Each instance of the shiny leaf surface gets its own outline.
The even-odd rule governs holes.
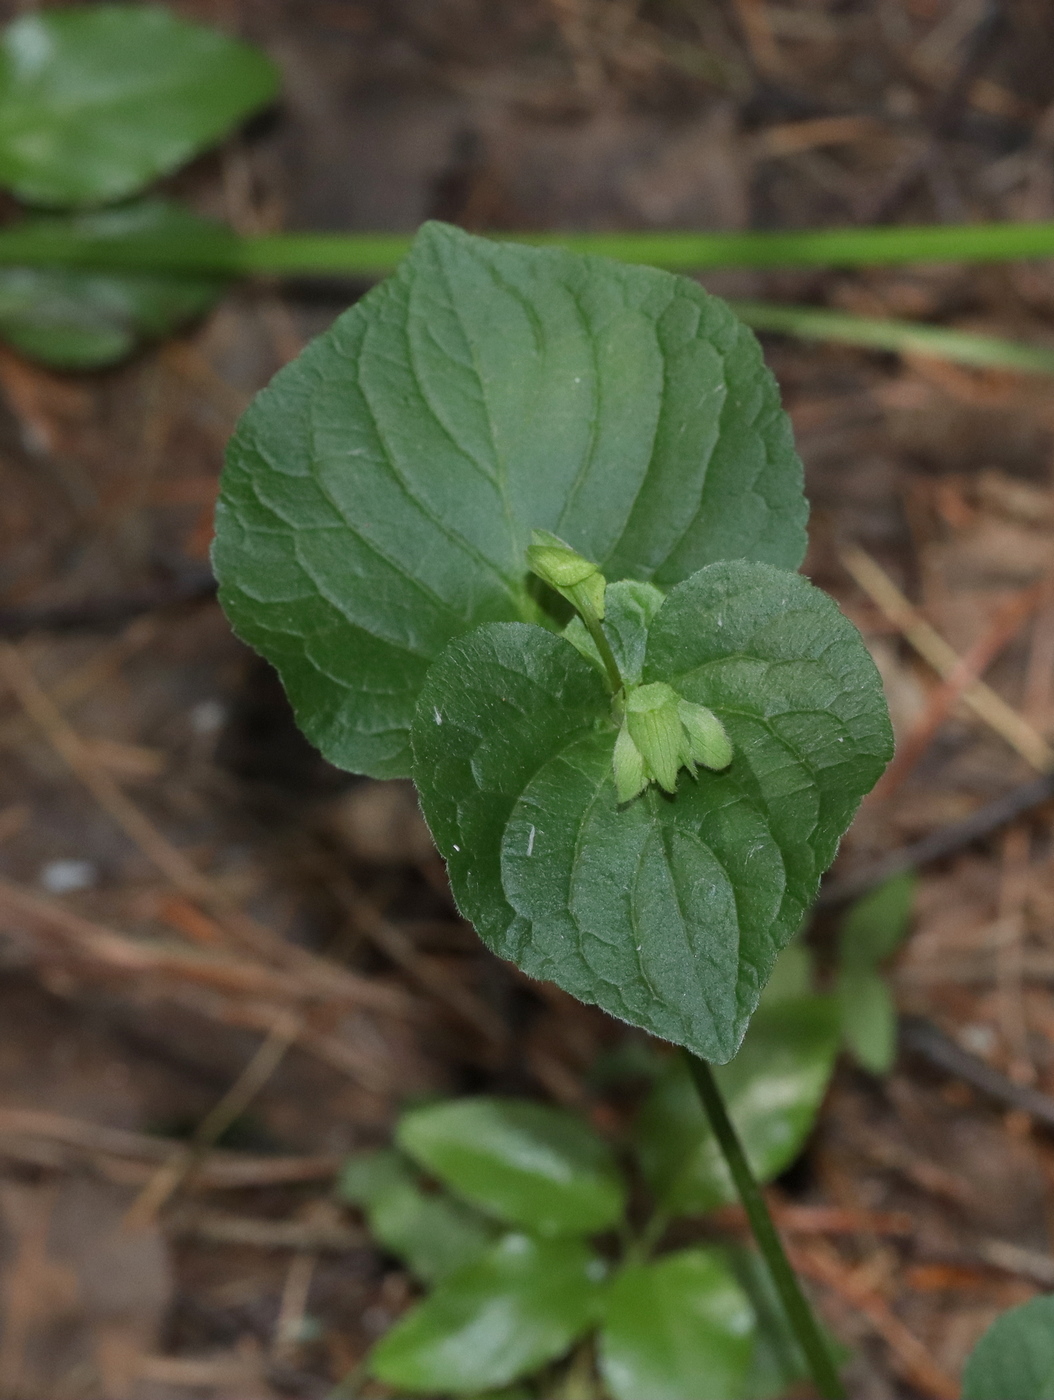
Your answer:
[[[106,366],[127,357],[142,340],[161,337],[212,308],[226,286],[224,279],[176,274],[86,272],[75,269],[0,267],[0,337],[33,359],[59,368],[86,369]],[[133,234],[157,235],[182,241],[230,239],[225,229],[165,200],[149,200],[115,209],[70,216],[46,216],[26,220],[21,228],[38,231],[44,237],[57,228],[70,227],[100,242]]]
[[[30,205],[67,206],[113,202],[133,194],[215,142],[234,125],[277,95],[277,71],[263,54],[210,28],[188,22],[159,6],[96,4],[24,14],[7,27],[0,39],[0,183]]]
[[[462,1197],[501,1220],[547,1235],[590,1234],[618,1223],[624,1206],[625,1188],[608,1146],[578,1117],[558,1109],[521,1100],[478,1097],[447,1101],[404,1114],[398,1129],[398,1142],[410,1156]]]
[[[442,1193],[425,1191],[417,1174],[397,1152],[381,1151],[349,1160],[342,1174],[338,1188],[342,1197],[364,1210],[371,1232],[380,1244],[406,1262],[411,1271],[423,1282],[433,1284],[482,1255],[494,1242],[495,1230],[486,1219],[460,1201]]]
[[[756,1177],[766,1182],[790,1165],[802,1148],[818,1112],[832,1072],[839,1041],[839,1014],[833,998],[810,996],[779,1001],[758,1011],[734,1060],[714,1071]],[[700,1213],[736,1199],[735,1190],[684,1064],[676,1059],[653,1089],[640,1114],[636,1134],[637,1151],[646,1177],[666,1210],[680,1214]]]
[[[690,1249],[664,1256],[654,1263],[627,1267],[616,1277],[605,1300],[599,1347],[600,1371],[614,1400],[738,1400],[743,1395],[754,1343],[754,1313],[747,1298],[723,1255],[714,1250]]]
[[[604,1266],[579,1240],[541,1240],[516,1233],[505,1237],[479,1260],[454,1273],[397,1323],[374,1350],[370,1362],[371,1373],[391,1386],[428,1395],[470,1393],[507,1384],[565,1353],[591,1324],[599,1306]]]

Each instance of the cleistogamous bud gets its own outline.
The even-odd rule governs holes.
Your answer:
[[[683,766],[695,777],[697,764],[716,771],[725,768],[732,762],[733,748],[719,718],[708,707],[685,700],[665,682],[654,682],[629,689],[623,707],[623,721],[616,742],[613,759],[613,769],[618,803],[625,803],[639,795],[653,781],[670,794],[676,790],[677,776]]]
[[[586,621],[603,619],[606,581],[598,566],[580,555],[554,534],[543,530],[533,530],[531,543],[526,552],[528,565],[535,574],[569,601]]]

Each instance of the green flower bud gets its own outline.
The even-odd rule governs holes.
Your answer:
[[[603,618],[606,581],[598,566],[577,553],[555,535],[547,531],[535,530],[532,534],[532,542],[526,552],[528,565],[535,574],[563,596],[584,615],[588,614],[598,620]]]
[[[716,715],[708,707],[681,699],[678,705],[678,713],[688,741],[688,751],[693,761],[709,769],[720,770],[728,767],[733,758],[733,749],[723,725]]]
[[[634,688],[625,699],[625,720],[629,735],[642,756],[646,771],[667,792],[675,792],[678,771],[685,762],[690,762],[684,730],[678,710],[679,698],[673,688],[661,681]]]
[[[619,731],[614,750],[613,767],[617,798],[620,804],[628,802],[644,791],[650,779],[646,772],[643,758],[630,735],[625,722]]]
[[[618,803],[628,802],[643,792],[650,782],[655,781],[667,792],[674,794],[680,769],[686,767],[694,779],[697,763],[714,770],[726,768],[732,761],[733,749],[721,721],[708,707],[684,700],[668,683],[657,682],[628,689],[622,707],[616,707],[616,717],[624,715],[615,746],[613,766]]]

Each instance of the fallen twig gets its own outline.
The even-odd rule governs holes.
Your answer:
[[[855,898],[900,873],[950,856],[998,830],[1024,814],[1054,799],[1054,775],[1046,775],[1020,785],[959,821],[947,824],[917,841],[893,851],[827,883],[820,892],[817,902],[820,907],[833,906]]]
[[[965,662],[920,613],[870,555],[857,546],[842,551],[841,562],[859,586],[899,630],[912,647],[947,681],[961,674]],[[981,680],[973,679],[961,687],[961,699],[1038,772],[1046,774],[1054,770],[1054,751],[1028,722]]]
[[[1016,635],[1025,621],[1047,596],[1051,584],[1047,576],[1007,600],[983,635],[965,652],[929,698],[923,715],[898,748],[893,760],[872,792],[871,800],[888,797],[910,774],[965,691],[977,681],[995,658]]]
[[[796,1205],[769,1199],[769,1205],[774,1221],[781,1231],[791,1234],[812,1235],[844,1235],[867,1234],[886,1236],[911,1236],[915,1229],[915,1223],[907,1212],[871,1210],[820,1205]],[[745,1212],[740,1205],[727,1205],[714,1212],[707,1218],[718,1226],[728,1229],[746,1229],[748,1224]]]
[[[269,1033],[233,1084],[198,1125],[188,1144],[175,1149],[146,1185],[127,1212],[123,1223],[127,1229],[142,1229],[152,1223],[160,1209],[200,1168],[210,1150],[223,1134],[249,1106],[274,1074],[292,1043],[296,1040],[301,1030],[299,1022],[290,1015],[278,1018]]]
[[[168,1235],[199,1239],[210,1243],[242,1245],[271,1250],[285,1249],[340,1253],[370,1245],[370,1238],[365,1230],[353,1226],[321,1221],[269,1219],[211,1210],[190,1209],[178,1211],[165,1221],[165,1231]]]
[[[900,1020],[900,1040],[904,1048],[926,1059],[929,1063],[954,1075],[1002,1105],[1023,1111],[1047,1127],[1054,1128],[1054,1098],[1026,1085],[1017,1084],[981,1059],[960,1047],[935,1025],[924,1018],[905,1016]]]
[[[12,1140],[34,1140],[55,1143],[83,1156],[110,1158],[141,1165],[148,1172],[185,1146],[177,1141],[105,1126],[47,1111],[0,1107],[0,1154]],[[212,1152],[195,1177],[196,1188],[250,1188],[332,1180],[339,1170],[343,1159],[334,1153],[312,1156],[257,1156],[219,1149]]]
[[[955,1381],[933,1361],[927,1348],[892,1311],[886,1301],[864,1282],[821,1240],[805,1245],[794,1246],[788,1253],[798,1272],[829,1288],[841,1299],[864,1317],[889,1348],[893,1365],[902,1376],[933,1400],[957,1400],[959,1388]]]
[[[184,573],[151,586],[76,603],[0,609],[0,637],[15,640],[36,633],[109,632],[143,615],[210,600],[216,594],[216,583],[210,569],[189,569]]]
[[[65,953],[120,976],[138,979],[150,974],[209,987],[223,993],[276,999],[287,1004],[322,1004],[362,1008],[403,1018],[414,1018],[417,1008],[408,993],[341,969],[328,988],[268,966],[223,954],[214,954],[133,938],[83,917],[54,900],[31,892],[12,883],[0,880],[0,922],[17,926],[28,923],[51,939],[57,940]]]

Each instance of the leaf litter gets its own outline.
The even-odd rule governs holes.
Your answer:
[[[413,1283],[359,1238],[347,1213],[316,1220],[342,1153],[385,1143],[402,1097],[488,1087],[584,1109],[614,1133],[641,1095],[603,1085],[592,1069],[623,1033],[552,986],[525,983],[482,950],[453,912],[438,859],[381,789],[329,770],[297,736],[273,681],[234,643],[211,603],[175,601],[144,639],[129,625],[29,636],[18,651],[104,773],[254,921],[369,983],[367,1000],[334,1002],[210,912],[182,902],[4,693],[0,839],[5,979],[0,1035],[3,1381],[12,1394],[322,1394],[410,1302]],[[1054,37],[1045,5],[1022,3],[973,87],[957,92],[954,44],[927,42],[958,6],[904,3],[884,30],[871,12],[758,5],[769,35],[670,6],[580,4],[296,5],[275,1],[252,9],[250,37],[285,56],[289,113],[247,144],[256,195],[223,174],[224,156],[180,178],[206,215],[230,197],[266,221],[281,204],[303,226],[404,227],[435,216],[476,228],[763,223],[801,226],[859,221],[880,205],[901,222],[933,222],[958,200],[984,217],[1054,217],[1042,127]],[[1052,420],[1044,382],[770,340],[766,348],[793,417],[814,509],[806,573],[834,594],[880,656],[902,741],[941,686],[838,563],[847,539],[866,548],[960,656],[1050,567]],[[862,1353],[852,1392],[870,1400],[937,1394],[995,1313],[1050,1287],[1051,1141],[1022,1114],[912,1053],[882,1082],[843,1066],[811,1146],[778,1187],[785,1209],[907,1212],[913,1235],[792,1234],[832,1329]],[[0,355],[0,516],[5,606],[54,608],[163,587],[200,563],[213,481],[234,406],[269,378],[287,351],[255,293],[238,293],[193,337],[109,375],[75,382]],[[890,973],[899,1012],[926,1019],[1010,1082],[1054,1093],[1054,875],[1047,808],[921,872],[912,932]],[[709,276],[714,292],[816,299],[864,314],[905,314],[1042,339],[1054,294],[1049,268]],[[889,800],[868,803],[843,847],[843,870],[970,812],[1031,775],[1000,739],[958,703]],[[293,1015],[299,1038],[244,1114],[142,1235],[121,1244],[120,1221],[137,1195],[242,1075],[264,1036]],[[984,680],[1046,737],[1054,727],[1054,595],[1044,594],[984,672]],[[320,331],[348,298],[285,301],[301,339]],[[40,872],[62,861],[90,862],[96,883],[61,895],[40,885]],[[504,1047],[448,991],[455,982],[515,1030]],[[880,127],[816,128],[815,117],[864,113]],[[99,1285],[99,1270],[115,1269],[136,1285],[120,1298]],[[933,134],[934,104],[954,88],[960,109]],[[939,160],[906,179],[919,144],[936,141]],[[221,703],[220,730],[195,727],[196,708]],[[222,23],[228,15],[206,3],[194,17]]]

